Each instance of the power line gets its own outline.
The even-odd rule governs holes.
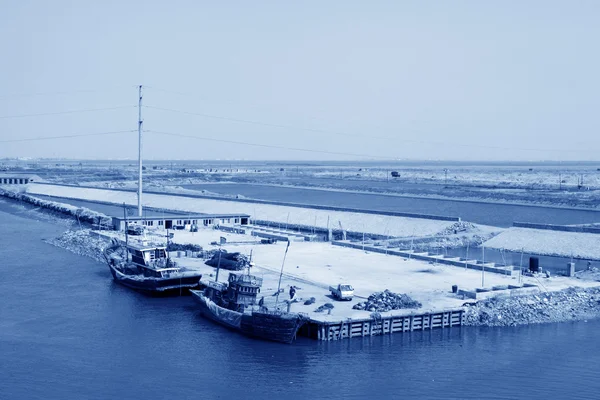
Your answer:
[[[530,148],[525,148],[485,145],[468,144],[451,142],[429,141],[380,136],[349,133],[345,132],[311,128],[298,127],[286,125],[257,121],[225,116],[220,116],[203,113],[186,111],[147,105],[146,108],[191,115],[214,119],[278,128],[284,129],[288,129],[350,137],[357,137],[365,140],[376,139],[409,143],[413,143],[431,145],[447,146],[497,150],[543,152],[578,153],[585,153],[595,151],[591,149],[586,150],[564,149]]]
[[[30,114],[24,114],[12,115],[0,116],[0,119],[21,118],[31,117],[48,116],[55,115],[70,114],[86,112],[91,112],[112,110],[130,108],[137,107],[135,106],[118,106],[116,107],[109,107],[103,108],[87,109],[71,110],[55,112],[40,113]]]
[[[256,121],[224,116],[220,116],[202,113],[185,111],[167,108],[146,105],[146,108],[192,115],[199,116],[207,118],[231,121],[256,125],[279,128],[286,129],[290,129],[314,132],[317,133],[325,133],[346,136],[352,136],[364,138],[364,135],[354,134],[320,129],[296,127],[288,125],[277,124],[266,122]],[[380,139],[391,140],[394,138],[388,137],[379,137],[370,135],[369,138],[375,138]]]
[[[215,99],[211,97],[211,98],[199,96],[198,93],[185,92],[181,91],[177,91],[160,88],[150,86],[146,87],[144,88],[148,88],[154,91],[162,92],[170,94],[174,94],[180,96],[188,97],[201,100],[214,102]],[[266,108],[263,106],[257,106],[256,104],[252,104],[244,103],[242,107],[247,108],[261,109],[264,111]],[[312,120],[330,122],[330,121],[323,118],[312,116],[303,116],[303,118]],[[220,101],[227,103],[233,104],[238,106],[240,105],[239,101],[228,99],[219,98]],[[268,111],[272,111],[272,109],[268,108]]]
[[[305,152],[348,156],[366,158],[374,158],[388,160],[394,160],[397,158],[378,155],[372,155],[352,153],[340,152],[291,147],[256,143],[245,142],[222,139],[218,139],[212,138],[168,132],[151,130],[146,130],[147,133],[153,133],[177,137],[189,138],[193,139],[216,142],[223,143],[234,144],[273,149],[298,151]]]
[[[38,141],[58,139],[73,138],[82,137],[97,136],[117,134],[124,133],[128,133],[137,132],[137,130],[123,130],[121,131],[100,132],[94,133],[80,134],[76,134],[56,136],[29,138],[16,139],[0,140],[0,143],[21,142]]]

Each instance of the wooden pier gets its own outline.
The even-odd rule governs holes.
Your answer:
[[[349,338],[382,335],[415,331],[420,330],[429,330],[437,328],[446,328],[463,325],[465,316],[463,308],[455,310],[444,311],[421,314],[415,314],[399,316],[388,316],[374,317],[366,319],[349,319],[345,321],[320,321],[312,319],[300,329],[299,336],[325,341],[338,340]]]

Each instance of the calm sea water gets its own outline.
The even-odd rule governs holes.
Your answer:
[[[460,328],[323,343],[301,338],[292,346],[253,340],[200,318],[190,297],[160,299],[150,298],[114,284],[105,265],[48,245],[41,240],[61,233],[61,226],[15,213],[13,208],[0,201],[0,366],[0,399],[141,399],[192,398],[219,399],[241,398],[334,399],[399,398],[446,399],[555,399],[598,399],[600,391],[600,349],[597,343],[600,321],[594,321],[511,328]]]

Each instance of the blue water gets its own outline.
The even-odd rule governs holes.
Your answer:
[[[147,297],[114,284],[105,265],[46,244],[41,240],[59,234],[61,230],[57,225],[14,214],[14,208],[0,202],[0,294],[0,399],[140,399],[195,398],[218,399],[241,398],[335,399],[394,398],[450,399],[577,398],[596,399],[600,390],[600,352],[596,343],[600,320],[515,328],[459,328],[323,343],[301,338],[292,346],[253,340],[200,318],[190,297],[160,299]]]
[[[247,197],[258,199],[306,204],[314,204],[385,211],[429,214],[460,217],[465,221],[495,226],[504,227],[512,226],[513,221],[522,222],[559,224],[579,224],[600,222],[600,211],[589,210],[561,209],[546,207],[468,202],[462,201],[415,198],[369,194],[328,191],[311,189],[245,184],[199,184],[184,186],[189,189],[204,190],[222,194],[235,195],[240,194]]]

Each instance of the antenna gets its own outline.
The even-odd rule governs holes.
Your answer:
[[[129,256],[128,237],[128,228],[127,211],[125,203],[123,203],[123,207],[125,224],[125,234],[126,250],[125,248],[126,254],[126,261],[129,261]]]
[[[143,100],[142,91],[142,85],[139,85],[138,88],[139,92],[138,113],[138,134],[139,138],[138,149],[138,164],[139,169],[138,186],[138,216],[141,217],[143,216],[142,209],[142,129],[143,125],[142,114],[142,98]]]

